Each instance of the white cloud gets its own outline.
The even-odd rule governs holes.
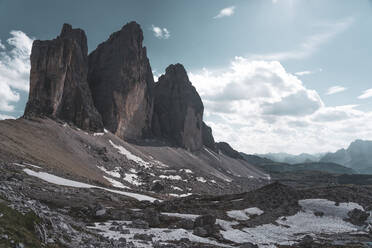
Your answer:
[[[152,30],[154,34],[154,36],[160,39],[168,39],[170,37],[170,33],[168,29],[167,28],[163,28],[152,25]]]
[[[153,74],[154,82],[157,82],[159,78],[161,75],[159,72],[158,74],[156,70],[153,70],[152,72]]]
[[[14,110],[14,105],[13,107],[12,102],[18,102],[20,98],[19,94],[11,89],[7,83],[0,80],[0,111],[3,111],[10,112]]]
[[[13,116],[0,114],[0,120],[13,119],[15,119],[15,117]]]
[[[10,49],[6,49],[5,45],[1,43],[0,47],[2,51],[0,53],[0,111],[10,112],[14,110],[14,103],[19,101],[20,97],[18,91],[22,91],[27,92],[29,89],[29,83],[30,63],[29,58],[33,40],[21,31],[10,31],[11,37],[6,41]]]
[[[231,6],[220,10],[219,14],[214,17],[214,19],[219,18],[231,16],[235,13],[235,6]]]
[[[363,92],[359,97],[358,95],[358,99],[364,99],[372,97],[372,88],[370,89],[368,89]]]
[[[256,54],[250,56],[250,59],[255,60],[278,60],[301,59],[306,58],[310,56],[317,51],[319,47],[347,29],[353,24],[354,20],[353,18],[347,18],[347,19],[334,23],[324,23],[319,25],[322,29],[326,29],[326,30],[309,36],[305,41],[300,44],[299,48],[292,50],[274,53],[264,54]]]
[[[338,85],[334,86],[333,86],[329,88],[328,89],[326,93],[326,95],[331,95],[345,91],[348,88],[346,88],[342,86],[336,86]]]
[[[316,91],[312,90],[305,90],[305,89],[287,96],[276,102],[266,104],[262,105],[264,114],[284,116],[304,116],[312,114],[323,106],[322,102],[319,96]]]
[[[3,45],[1,39],[0,41],[0,49],[5,49],[5,46]]]
[[[350,105],[330,107],[325,105],[316,91],[306,87],[298,77],[286,71],[282,64],[277,61],[254,61],[238,57],[231,62],[230,67],[212,70],[205,68],[200,71],[189,72],[189,78],[200,94],[205,106],[205,120],[212,128],[216,141],[227,141],[235,148],[241,151],[252,153],[281,152],[295,153],[308,152],[313,153],[331,151],[344,147],[357,138],[372,139],[372,130],[369,125],[372,121],[372,112],[365,112],[357,109],[357,105]]]
[[[294,75],[301,76],[310,75],[315,73],[322,72],[322,69],[318,69],[316,70],[311,70],[313,71],[309,70],[301,71],[293,73],[296,74]]]

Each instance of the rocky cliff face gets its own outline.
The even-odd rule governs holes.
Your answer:
[[[92,98],[87,81],[88,64],[87,53],[87,40],[84,31],[80,29],[72,29],[71,25],[64,24],[61,33],[56,39],[44,41],[36,40],[33,44],[31,56],[30,90],[29,99],[25,111],[25,117],[36,116],[46,116],[61,119],[72,123],[81,128],[89,130],[101,130],[103,126],[100,116],[93,104]]]
[[[103,42],[89,56],[89,72],[88,79],[92,93],[95,105],[101,115],[105,127],[113,133],[122,138],[129,139],[135,139],[142,138],[150,134],[151,130],[151,122],[153,110],[153,100],[151,90],[154,84],[152,72],[146,53],[146,48],[142,46],[143,36],[142,30],[137,23],[131,22],[126,25],[119,31],[112,34],[107,41]]]
[[[237,151],[232,148],[228,143],[224,142],[217,142],[216,145],[219,151],[220,151],[226,155],[232,158],[239,159],[244,159],[244,157]]]
[[[171,65],[166,69],[166,73],[160,77],[158,82],[154,88],[154,93],[155,97],[154,102],[154,108],[153,129],[154,135],[168,140],[177,145],[193,151],[201,149],[203,145],[202,132],[202,120],[204,107],[200,97],[196,90],[192,85],[188,78],[187,74],[184,68],[180,63],[175,65]]]
[[[207,147],[216,152],[218,152],[218,149],[213,136],[211,127],[209,127],[204,121],[202,124],[202,137],[203,145]]]
[[[186,71],[181,64],[171,65],[166,69],[165,75],[161,76],[158,83],[154,83],[152,72],[146,53],[146,48],[142,46],[143,34],[138,23],[132,22],[127,24],[119,31],[112,34],[107,41],[103,42],[88,57],[87,52],[87,37],[82,29],[73,29],[71,25],[65,24],[60,35],[54,40],[34,42],[31,57],[31,82],[29,99],[24,116],[46,116],[71,122],[83,129],[90,130],[98,130],[104,127],[121,138],[128,140],[135,140],[150,137],[165,139],[173,145],[183,147],[192,151],[200,150],[204,145],[213,150],[218,151],[210,128],[203,121],[203,104],[199,95],[188,78]]]

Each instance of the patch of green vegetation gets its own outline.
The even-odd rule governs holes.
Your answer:
[[[16,244],[21,243],[25,245],[25,247],[43,247],[35,232],[35,224],[40,224],[40,219],[36,215],[36,214],[30,211],[30,212],[24,215],[13,209],[7,206],[6,202],[0,202],[0,215],[3,215],[0,218],[0,235],[2,236],[7,235],[8,239],[0,237],[0,247],[12,247]],[[12,245],[11,241],[15,242]]]
[[[0,219],[0,248],[16,247],[17,244],[22,243],[24,247],[31,248],[38,248],[42,247],[49,248],[59,248],[63,247],[57,244],[52,245],[48,245],[42,244],[37,235],[35,229],[35,225],[42,223],[40,219],[34,212],[31,211],[25,214],[23,214],[7,206],[6,201],[0,200]],[[2,238],[6,235],[9,238]]]

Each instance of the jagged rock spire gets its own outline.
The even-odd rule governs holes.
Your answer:
[[[38,40],[34,41],[31,54],[30,92],[28,101],[24,115],[25,117],[36,116],[46,116],[63,120],[72,123],[81,128],[89,130],[100,130],[103,128],[101,118],[94,106],[93,103],[87,80],[88,67],[87,52],[87,39],[84,31],[80,29],[74,29],[68,24],[64,24],[61,33],[56,39],[43,41]]]
[[[168,67],[165,74],[160,77],[159,80],[154,89],[155,100],[154,101],[154,107],[153,130],[155,136],[163,138],[172,141],[175,145],[183,147],[193,151],[201,149],[203,145],[202,136],[202,122],[204,106],[199,95],[196,90],[192,85],[183,66],[180,64],[175,64]]]
[[[139,139],[150,135],[151,131],[151,122],[153,110],[153,99],[151,91],[154,83],[152,72],[149,61],[146,54],[146,48],[142,46],[143,36],[142,30],[138,24],[134,22],[130,22],[124,26],[121,30],[114,33],[110,36],[108,40],[100,44],[89,56],[89,74],[88,78],[95,105],[102,116],[103,122],[106,128],[120,137],[126,139]]]

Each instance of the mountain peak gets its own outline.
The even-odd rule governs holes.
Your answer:
[[[31,55],[31,60],[30,86],[29,99],[25,111],[24,117],[37,116],[46,116],[63,120],[74,124],[81,128],[91,130],[102,130],[102,125],[101,118],[94,106],[93,103],[87,80],[88,65],[87,52],[87,41],[84,30],[78,29],[74,29],[68,24],[64,24],[60,35],[56,39],[43,41],[38,40],[33,43]]]

